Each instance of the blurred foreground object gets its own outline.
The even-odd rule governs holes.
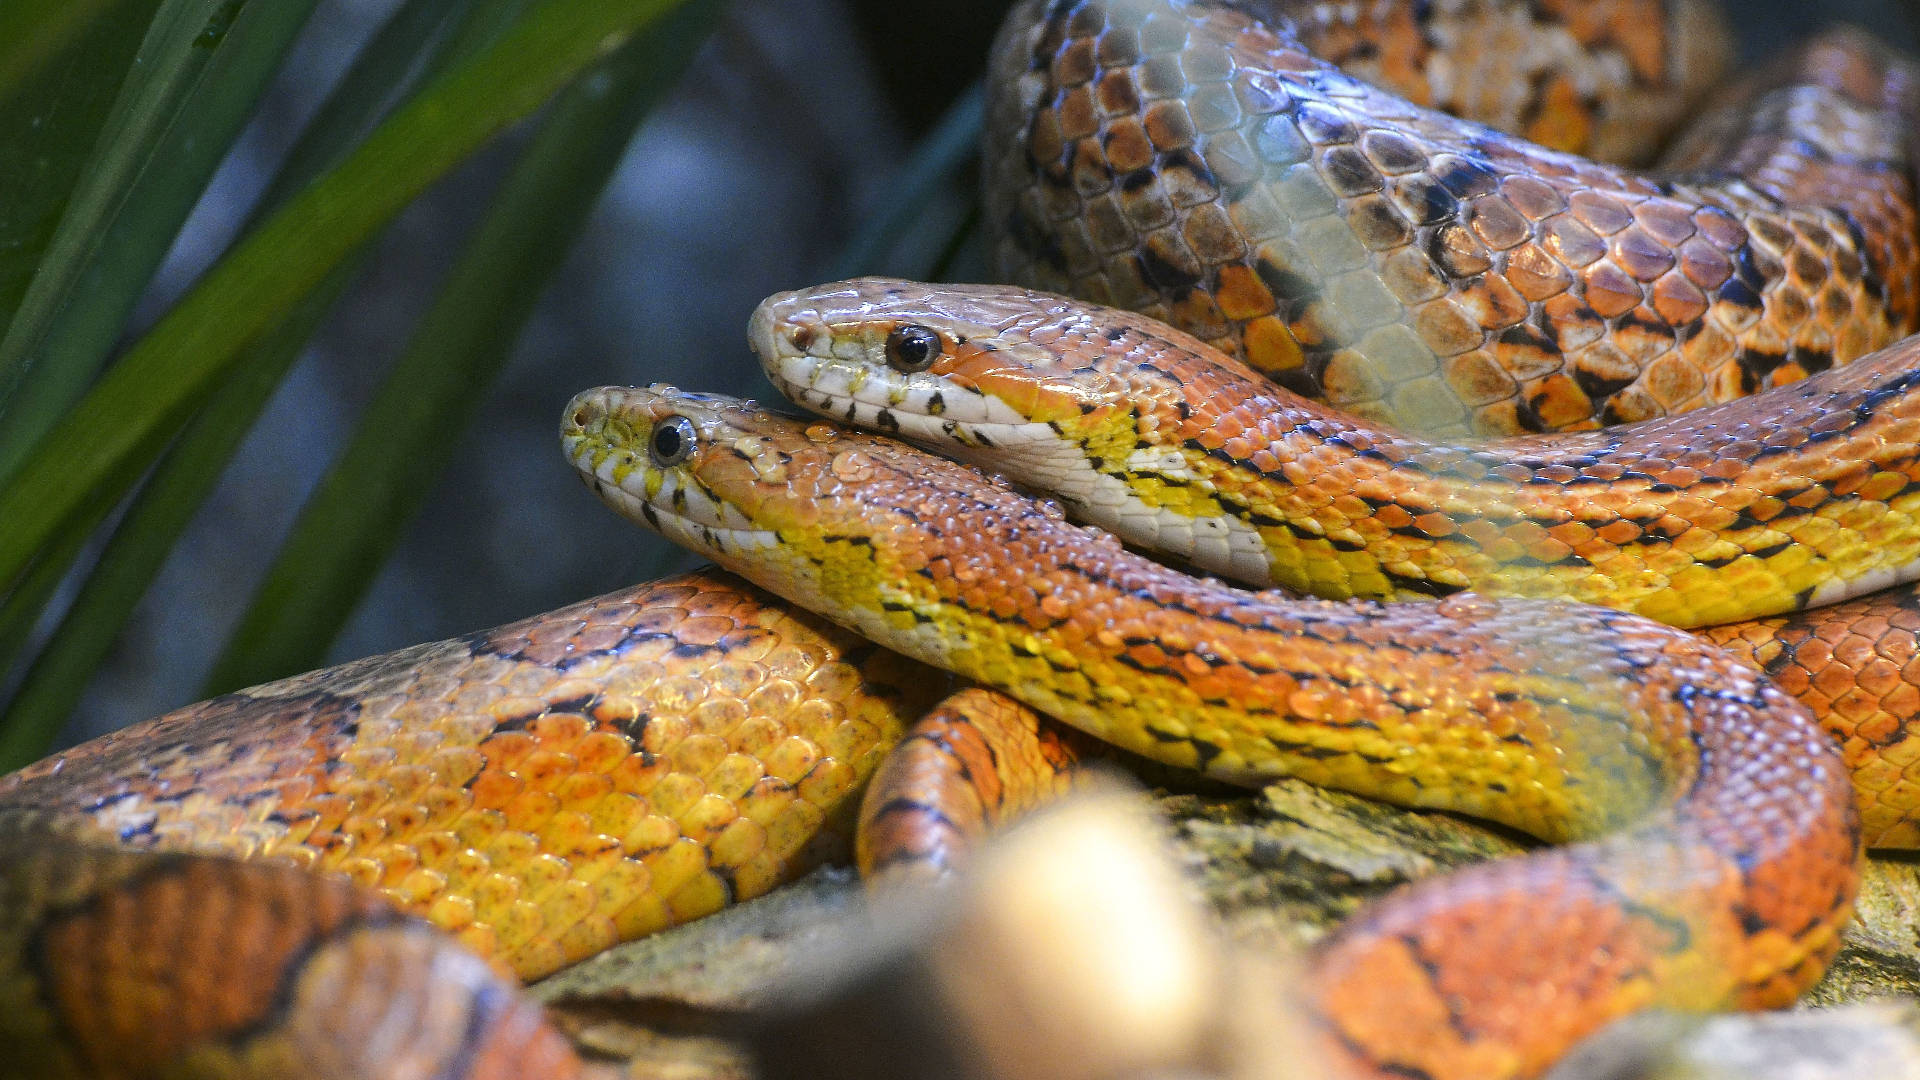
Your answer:
[[[949,888],[903,887],[875,898],[870,918],[841,911],[824,942],[818,934],[761,1002],[765,1018],[748,1036],[758,1075],[769,1080],[819,1076],[1011,1080],[1113,1077],[1334,1078],[1314,1057],[1313,1040],[1288,992],[1302,969],[1278,951],[1225,938],[1171,860],[1165,833],[1143,801],[1103,781],[1013,828],[987,846],[973,873]],[[1643,1013],[1600,1032],[1553,1071],[1554,1080],[1920,1080],[1920,1005],[1892,1001],[1834,1009],[1698,1018]]]
[[[1111,784],[1099,784],[1012,829],[989,847],[966,880],[948,891],[907,887],[877,898],[872,930],[849,934],[843,952],[799,965],[752,1039],[762,1077],[975,1077],[1011,1080],[1181,1074],[1233,1077],[1317,1076],[1302,1063],[1306,1042],[1282,993],[1291,970],[1274,954],[1230,951],[1166,855],[1164,837],[1139,799]]]

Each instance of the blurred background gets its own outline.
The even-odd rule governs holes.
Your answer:
[[[568,397],[591,384],[666,381],[702,389],[768,396],[741,334],[751,306],[767,293],[861,271],[977,280],[987,272],[967,234],[972,191],[969,87],[975,83],[1004,3],[905,4],[880,0],[757,0],[716,5],[693,34],[691,61],[638,128],[467,429],[433,432],[451,459],[321,660],[342,660],[482,628],[692,565],[693,561],[612,516],[575,481],[557,449],[556,421]],[[59,736],[66,743],[196,699],[304,502],[347,440],[530,138],[518,129],[494,141],[434,186],[379,235],[364,265],[305,348],[113,643]],[[402,6],[401,0],[319,0],[261,96],[258,106],[183,227],[132,320],[128,341],[166,312],[234,238],[303,129],[365,45]],[[1913,33],[1895,0],[1778,1],[1737,5],[1743,57],[1755,58],[1829,20],[1854,21],[1907,48]],[[70,577],[34,630],[34,645],[46,642],[80,578]]]

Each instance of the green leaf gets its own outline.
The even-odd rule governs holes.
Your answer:
[[[169,124],[213,58],[245,0],[165,0],[150,27],[57,228],[0,344],[0,420],[15,410],[13,398],[29,366],[30,353],[38,346],[55,314],[66,301]]]
[[[407,524],[418,511],[506,360],[546,281],[561,263],[642,119],[677,79],[723,7],[717,0],[694,0],[582,76],[556,103],[508,178],[387,381],[369,405],[351,441],[312,495],[209,679],[210,694],[317,666]]]
[[[230,2],[199,5],[204,22],[183,17],[171,5],[161,16],[180,25],[163,44],[145,49],[130,82],[20,310],[0,346],[0,372],[13,371],[20,380],[17,398],[0,406],[0,478],[10,474],[26,451],[72,406],[99,371],[151,277],[311,11],[315,0],[283,0],[250,4],[235,17]]]
[[[132,611],[318,324],[357,272],[359,256],[348,259],[300,302],[287,320],[255,345],[160,461],[124,516],[58,627],[34,661],[0,719],[0,771],[30,762],[45,752],[84,691],[88,678],[105,658]],[[418,68],[437,69],[452,53],[447,27],[458,24],[474,5],[443,0],[408,0],[368,42],[301,134],[254,211],[255,218],[273,209],[347,154],[416,77]],[[46,568],[37,563],[33,577],[0,612],[0,671],[30,631],[48,594]]]
[[[567,81],[663,13],[676,0],[547,0],[492,46],[438,79],[373,133],[349,159],[300,194],[218,263],[178,306],[129,352],[34,450],[0,495],[0,582],[10,589],[38,550],[61,538],[88,504],[115,500],[239,359],[245,346],[275,324],[336,265],[426,186],[505,126],[531,112]]]
[[[120,524],[52,638],[33,663],[0,722],[0,774],[43,756],[84,690],[88,677],[106,656],[125,621],[246,434],[252,422],[350,276],[345,267],[331,287],[315,291],[302,316],[291,319],[250,352],[254,362],[240,369],[193,421],[159,465]],[[22,587],[17,594],[38,591],[43,604],[47,590]],[[42,579],[41,568],[36,565],[28,584]]]
[[[159,0],[71,0],[46,4],[0,3],[0,147],[0,190],[7,194],[0,202],[0,330],[17,307],[60,218],[84,162],[93,151],[101,127]]]

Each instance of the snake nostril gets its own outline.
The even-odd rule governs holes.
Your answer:
[[[789,338],[794,348],[804,351],[810,348],[814,341],[816,336],[815,330],[811,327],[802,325],[794,327],[789,333]]]
[[[588,421],[588,412],[584,407],[577,410],[573,413],[571,418],[573,426],[580,428],[584,428]]]

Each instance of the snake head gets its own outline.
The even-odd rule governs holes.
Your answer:
[[[586,483],[618,513],[804,604],[820,583],[793,585],[788,579],[845,573],[855,563],[881,567],[882,577],[907,571],[904,561],[919,558],[908,541],[932,524],[995,512],[1003,516],[1035,513],[1036,502],[975,470],[885,438],[767,411],[748,401],[655,385],[647,387],[604,387],[579,393],[568,406],[560,426],[563,449]]]
[[[693,549],[719,556],[776,542],[780,533],[814,526],[820,504],[795,495],[788,482],[794,456],[818,457],[822,440],[838,433],[824,425],[810,425],[757,408],[754,402],[683,391],[663,383],[645,387],[603,387],[579,393],[569,404],[562,420],[561,437],[565,453],[589,486],[619,513]]]
[[[763,301],[751,319],[748,336],[770,379],[798,404],[834,419],[951,451],[1055,439],[1062,428],[1084,426],[1133,411],[1133,386],[1104,363],[1109,327],[1097,318],[1104,310],[1046,293],[1000,285],[935,285],[869,277],[778,294]]]

